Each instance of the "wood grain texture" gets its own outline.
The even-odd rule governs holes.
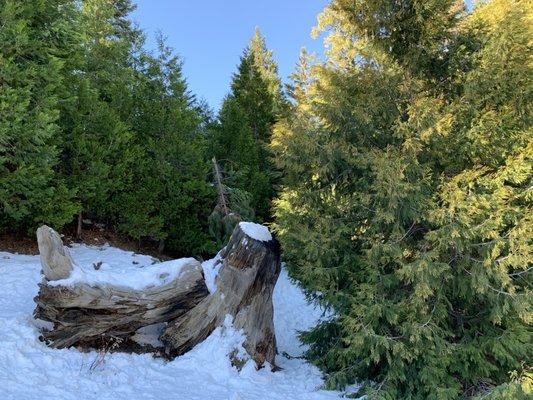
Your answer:
[[[237,225],[226,247],[222,253],[222,266],[216,280],[217,289],[193,308],[168,324],[161,337],[169,357],[173,357],[183,354],[208,337],[215,328],[222,325],[228,313],[234,318],[233,325],[235,329],[242,329],[246,337],[243,346],[255,361],[258,368],[267,361],[275,369],[276,341],[273,320],[273,311],[272,296],[274,287],[280,272],[280,250],[278,242],[274,239],[267,242],[258,241],[246,235]]]
[[[125,339],[130,337],[141,327],[157,323],[170,321],[192,308],[208,295],[201,264],[195,261],[183,266],[179,277],[165,285],[149,287],[143,290],[134,290],[129,288],[105,284],[96,286],[84,284],[76,284],[72,286],[51,286],[47,276],[39,285],[40,291],[34,300],[37,305],[34,313],[34,317],[54,323],[52,330],[42,330],[42,337],[51,347],[62,348],[77,345],[83,347],[97,347],[108,339]],[[62,246],[58,246],[59,235],[47,227],[41,231],[43,240],[39,242],[43,263],[43,271],[53,271],[49,276],[57,277],[58,266],[57,259],[63,266],[69,251]]]

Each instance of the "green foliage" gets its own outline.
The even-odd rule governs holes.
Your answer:
[[[239,170],[240,174],[244,178],[235,178],[241,181],[235,184],[243,185],[251,183],[246,175],[250,173],[247,169],[258,169],[259,157],[259,150],[251,128],[248,123],[247,115],[236,98],[232,96],[228,96],[224,101],[219,114],[219,119],[220,125],[215,128],[216,130],[212,142],[212,151],[217,160],[221,160],[232,169]]]
[[[205,111],[189,93],[181,72],[181,63],[161,41],[158,52],[153,54],[143,50],[144,36],[129,20],[129,13],[135,8],[130,0],[86,0],[82,2],[51,0],[24,2],[10,0],[1,4],[0,83],[0,222],[4,228],[33,228],[43,221],[59,228],[72,221],[76,213],[107,224],[136,239],[148,238],[159,241],[176,254],[194,254],[209,253],[215,250],[208,232],[208,216],[215,199],[215,192],[206,179],[209,171],[204,133]]]
[[[271,205],[283,170],[283,185],[275,204],[275,224],[290,271],[316,301],[333,309],[334,317],[301,336],[311,346],[307,354],[326,374],[326,388],[341,387],[358,380],[370,399],[511,399],[531,396],[531,358],[533,218],[531,185],[533,154],[531,60],[533,7],[530,0],[493,0],[466,14],[462,0],[332,0],[320,17],[318,30],[327,31],[327,61],[321,64],[303,51],[289,91],[294,102],[286,102],[272,55],[258,29],[244,53],[216,122],[208,109],[189,94],[180,61],[160,38],[158,52],[144,51],[144,35],[129,21],[132,0],[41,0],[37,1],[3,0],[0,9],[0,228],[31,229],[43,222],[61,229],[78,213],[108,224],[135,239],[151,239],[178,255],[213,253],[241,219],[271,220]],[[224,181],[210,183],[211,157],[219,161]]]
[[[73,192],[67,188],[55,171],[58,160],[58,147],[61,143],[61,128],[58,124],[58,103],[69,100],[70,94],[63,92],[65,67],[69,49],[76,39],[74,7],[73,2],[65,0],[43,0],[34,4],[22,1],[6,0],[0,6],[0,126],[0,227],[33,228],[44,221],[60,229],[78,208],[72,201]]]
[[[62,104],[60,122],[64,129],[64,140],[60,169],[69,185],[76,191],[76,199],[82,206],[82,212],[96,219],[110,218],[113,195],[124,186],[122,178],[132,138],[127,122],[120,114],[126,114],[123,100],[132,95],[124,92],[124,87],[131,87],[134,80],[130,57],[134,45],[133,38],[138,38],[141,33],[130,28],[126,15],[131,9],[128,1],[94,0],[85,0],[78,11],[82,34],[77,47],[72,47],[69,61],[70,71],[67,81],[67,89],[73,96],[72,100]]]
[[[533,375],[531,371],[527,371],[520,375],[519,376],[514,370],[511,374],[511,380],[494,388],[488,388],[484,390],[482,394],[474,397],[475,400],[525,400],[531,397],[531,393],[533,392]]]
[[[445,48],[456,39],[453,28],[464,11],[465,7],[463,0],[377,0],[373,1],[359,0],[335,0],[329,4],[319,18],[319,30],[329,25],[336,25],[338,29],[329,39],[333,38],[340,33],[346,40],[355,37],[361,42],[370,42],[376,51],[385,52],[401,65],[409,69],[413,74],[420,75],[430,79],[442,79],[445,75],[449,61]]]
[[[117,195],[115,205],[119,218],[119,225],[122,230],[135,238],[147,236],[164,242],[168,249],[180,254],[200,254],[214,251],[213,245],[208,236],[207,219],[215,197],[215,192],[206,179],[209,169],[204,152],[206,147],[201,130],[202,119],[187,89],[186,83],[182,76],[180,60],[159,39],[159,53],[155,56],[142,51],[135,66],[136,77],[130,121],[133,138],[133,156],[127,169],[125,189]]]
[[[216,238],[217,248],[221,248],[227,243],[237,224],[242,221],[250,221],[254,219],[254,209],[251,207],[252,199],[250,192],[233,187],[229,187],[224,183],[232,181],[231,177],[226,178],[218,165],[214,169],[214,176],[215,174],[214,184],[217,189],[218,195],[218,201],[215,208],[209,217],[209,231],[212,237]],[[213,159],[214,164],[217,159]]]
[[[326,372],[326,387],[341,387],[358,380],[370,399],[457,399],[489,391],[493,394],[523,390],[508,382],[510,371],[521,371],[531,365],[531,260],[533,237],[531,215],[532,144],[531,117],[531,58],[530,47],[532,9],[530,2],[498,0],[480,6],[470,15],[462,14],[453,1],[410,2],[356,1],[332,1],[320,18],[321,28],[330,30],[327,64],[310,63],[304,54],[292,90],[296,103],[289,117],[277,124],[271,146],[279,168],[284,169],[284,185],[275,208],[276,226],[291,273],[322,303],[333,308],[336,316],[302,336],[311,346],[308,356]]]
[[[281,83],[277,73],[277,66],[272,57],[272,52],[267,50],[265,41],[258,29],[245,50],[237,71],[233,78],[231,86],[231,94],[226,97],[219,114],[218,125],[213,128],[210,144],[211,152],[219,161],[223,169],[234,178],[229,186],[249,192],[252,198],[251,205],[258,219],[262,221],[271,219],[270,203],[275,194],[275,186],[278,174],[270,162],[271,155],[268,146],[274,124],[287,107],[281,88]]]

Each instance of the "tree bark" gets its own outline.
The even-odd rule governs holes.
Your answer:
[[[90,286],[86,284],[76,284],[72,286],[52,286],[48,282],[68,277],[73,268],[73,262],[66,248],[64,247],[58,234],[50,228],[43,226],[37,232],[42,264],[45,279],[39,284],[40,290],[35,300],[37,306],[34,312],[34,317],[54,323],[52,330],[42,332],[42,337],[51,347],[62,348],[77,345],[84,347],[100,347],[105,340],[128,339],[141,327],[162,322],[167,322],[181,315],[199,303],[208,293],[200,263],[196,262],[183,266],[180,277],[164,285],[138,290],[110,285]]]
[[[76,238],[78,241],[79,239],[80,241],[82,232],[83,216],[81,211],[78,215],[77,221]]]
[[[225,217],[229,215],[229,211],[226,200],[225,196],[224,189],[222,182],[222,179],[218,163],[217,162],[216,157],[213,157],[212,160],[217,189],[219,196],[219,201],[223,211]]]
[[[66,278],[69,276],[73,268],[73,262],[68,250],[63,245],[62,240],[58,233],[48,226],[41,226],[37,231],[37,238],[43,274],[47,280],[58,280]]]
[[[244,331],[245,339],[243,346],[259,368],[267,361],[275,369],[276,341],[273,319],[272,293],[280,271],[280,250],[278,242],[274,239],[264,241],[248,236],[238,224],[222,253],[222,266],[216,279],[217,288],[213,294],[208,293],[200,263],[194,261],[183,267],[180,277],[165,285],[136,290],[124,287],[104,284],[95,286],[80,283],[70,286],[52,285],[51,281],[67,278],[75,266],[59,235],[50,228],[44,226],[38,229],[39,248],[45,277],[35,300],[37,306],[34,313],[36,317],[53,323],[53,329],[41,332],[43,339],[52,347],[61,348],[73,346],[101,348],[112,341],[130,339],[139,328],[162,322],[169,322],[161,337],[167,357],[173,357],[183,354],[205,339],[219,326],[223,325],[228,314],[233,318],[233,328]]]
[[[222,254],[222,266],[216,281],[217,289],[193,308],[177,318],[168,325],[161,336],[168,356],[173,357],[183,354],[208,337],[216,327],[223,325],[226,315],[230,315],[234,318],[233,325],[235,329],[244,331],[246,338],[243,346],[254,360],[259,369],[266,360],[275,369],[276,342],[273,319],[272,293],[280,271],[280,250],[278,242],[274,239],[265,242],[248,237],[238,224]]]

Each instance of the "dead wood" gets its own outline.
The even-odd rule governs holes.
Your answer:
[[[197,305],[168,324],[161,338],[166,347],[167,355],[171,357],[183,354],[208,337],[216,327],[223,325],[226,315],[232,316],[234,329],[243,330],[246,337],[243,346],[260,368],[266,360],[275,369],[276,341],[273,320],[273,311],[272,296],[274,287],[280,272],[280,249],[277,240],[261,241],[250,237],[237,225],[226,247],[222,252],[222,266],[216,280],[217,289]]]

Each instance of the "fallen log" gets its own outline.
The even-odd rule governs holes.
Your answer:
[[[243,346],[259,368],[267,361],[275,369],[276,342],[273,319],[272,293],[280,271],[280,250],[278,242],[272,238],[266,227],[260,225],[241,222],[234,230],[228,244],[222,252],[222,266],[216,279],[216,290],[194,307],[168,324],[161,336],[167,356],[174,357],[183,354],[208,337],[217,326],[222,326],[227,315],[233,316],[233,327],[238,330],[242,329],[246,337]]]
[[[94,283],[72,280],[72,274],[78,270],[67,249],[63,246],[60,236],[52,229],[44,225],[38,229],[37,234],[44,279],[39,285],[40,290],[35,299],[37,306],[34,312],[34,317],[54,323],[52,329],[42,331],[42,337],[51,347],[62,348],[73,346],[100,348],[107,341],[127,339],[134,335],[137,329],[149,325],[173,320],[198,304],[208,293],[200,263],[193,259],[176,260],[165,268],[166,262],[142,269],[144,273],[153,273],[145,269],[152,268],[154,273],[161,273],[155,278],[160,284],[135,289],[130,287],[102,282]],[[172,280],[168,278],[169,271],[176,273]],[[96,276],[101,271],[95,271]]]

